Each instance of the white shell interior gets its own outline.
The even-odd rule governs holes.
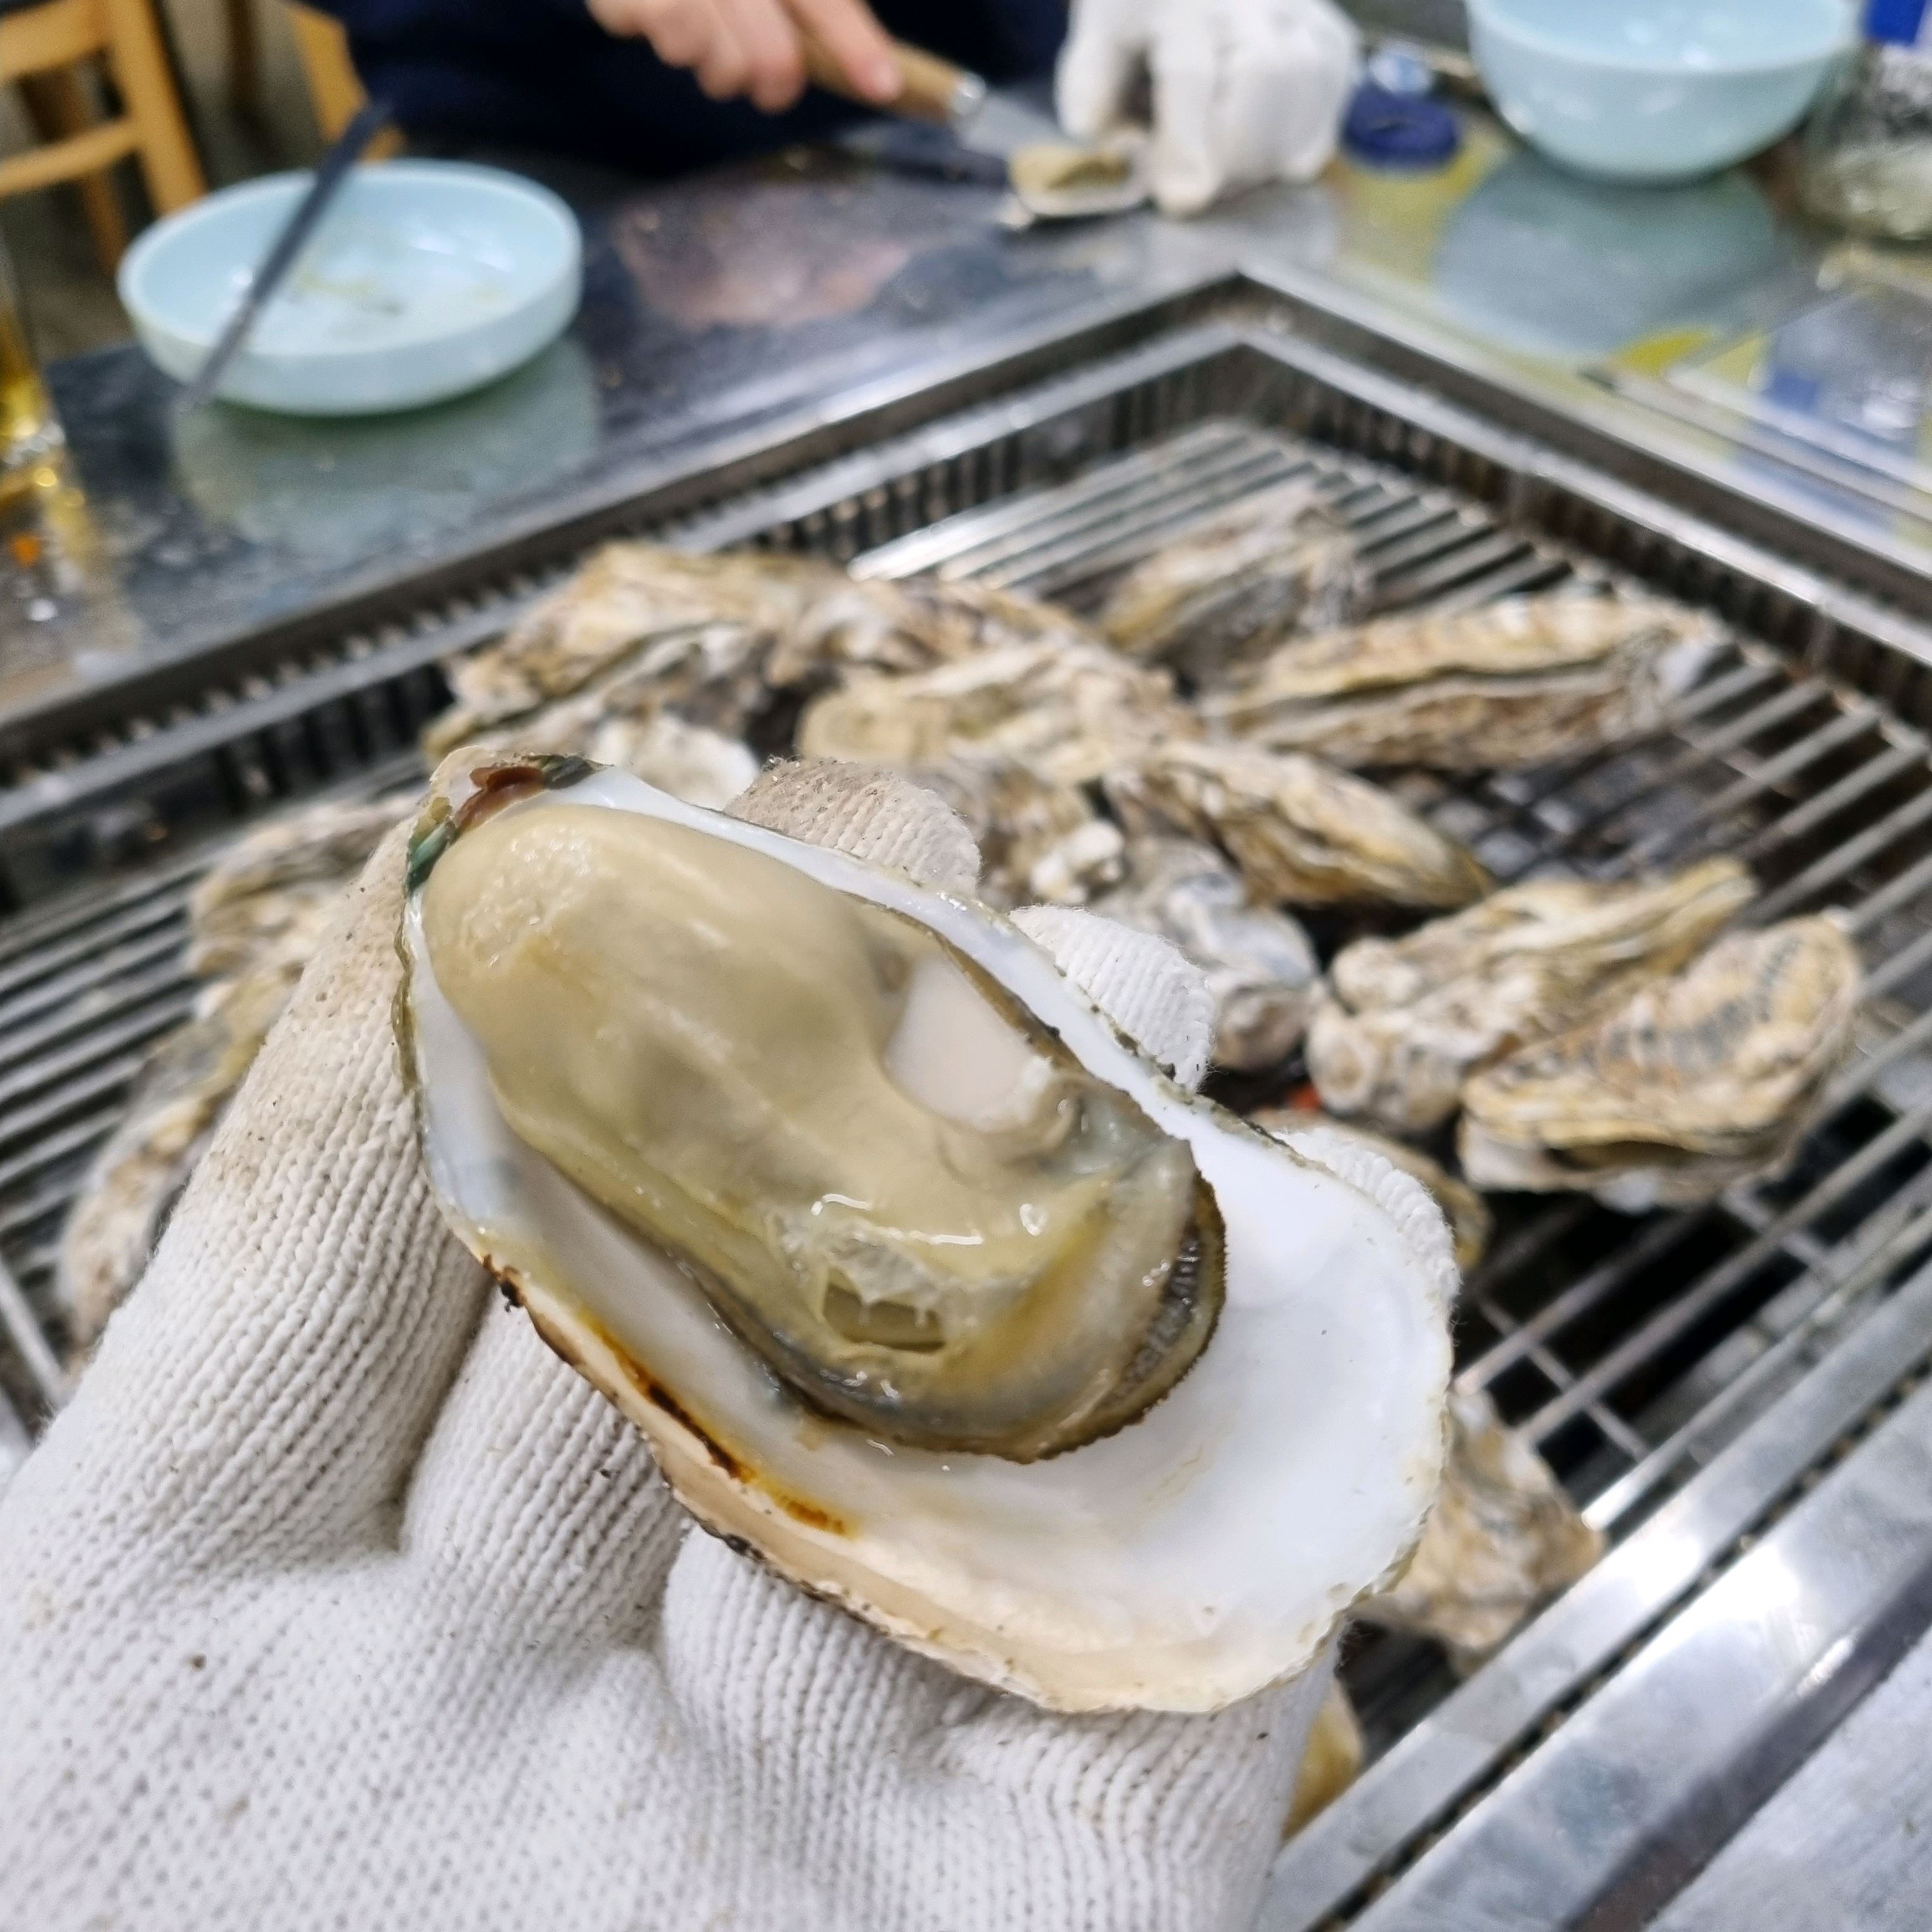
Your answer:
[[[433,1180],[464,1240],[476,1250],[575,1303],[748,1471],[728,1478],[782,1534],[748,1533],[777,1564],[971,1674],[1064,1708],[1216,1708],[1306,1666],[1349,1604],[1407,1557],[1434,1494],[1441,1465],[1453,1266],[1439,1216],[1390,1214],[1387,1187],[1353,1185],[1181,1090],[1125,1046],[1018,930],[977,904],[935,896],[897,874],[685,805],[625,774],[606,771],[549,798],[655,814],[777,856],[834,887],[921,920],[1056,1030],[1090,1070],[1128,1094],[1167,1132],[1188,1140],[1227,1224],[1226,1306],[1203,1357],[1157,1406],[1114,1436],[1032,1465],[891,1445],[806,1410],[726,1330],[686,1274],[591,1202],[505,1126],[491,1096],[483,1056],[435,987],[412,900],[406,923],[416,1067]],[[542,796],[506,808],[542,810]]]

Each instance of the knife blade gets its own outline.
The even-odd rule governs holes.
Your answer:
[[[221,377],[360,156],[391,118],[387,104],[373,99],[365,102],[332,143],[315,171],[314,179],[253,275],[241,301],[190,386],[176,401],[176,413],[184,415],[199,408],[212,398]]]

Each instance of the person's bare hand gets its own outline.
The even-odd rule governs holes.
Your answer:
[[[888,38],[863,0],[587,0],[592,18],[614,37],[645,38],[665,63],[692,70],[706,94],[719,100],[744,95],[765,112],[780,112],[797,100],[807,82],[804,36],[809,33],[832,55],[862,98],[884,106],[899,91],[900,81]]]

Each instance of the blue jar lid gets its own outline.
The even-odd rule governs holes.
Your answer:
[[[1917,43],[1923,23],[1928,0],[1868,0],[1864,20],[1864,32],[1868,39],[1902,46],[1912,46]]]
[[[1441,101],[1411,94],[1394,92],[1371,81],[1359,86],[1350,104],[1341,130],[1343,146],[1352,156],[1367,164],[1384,167],[1424,169],[1442,165],[1453,157],[1460,144],[1460,131],[1454,114]]]

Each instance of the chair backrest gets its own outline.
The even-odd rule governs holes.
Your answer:
[[[352,62],[346,34],[339,22],[329,15],[290,2],[286,5],[317,124],[325,140],[332,141],[359,110],[367,97]],[[397,130],[387,129],[370,146],[365,158],[380,160],[400,151],[404,141]]]

